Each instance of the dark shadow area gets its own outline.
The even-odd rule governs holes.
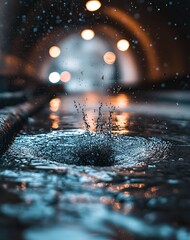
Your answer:
[[[147,239],[164,240],[190,240],[190,195],[189,191],[190,179],[190,47],[190,0],[181,1],[163,0],[148,1],[140,0],[133,1],[119,0],[77,0],[73,1],[63,0],[0,0],[0,7],[0,192],[0,239],[5,240],[61,240],[65,239],[88,240],[143,240]]]

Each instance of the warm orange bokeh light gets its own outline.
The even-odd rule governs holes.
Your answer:
[[[118,40],[117,47],[120,51],[124,51],[128,50],[129,46],[130,46],[129,42],[125,39],[123,39],[119,41]]]
[[[112,52],[108,52],[104,54],[106,55],[103,56],[103,58],[105,62],[105,63],[110,64],[114,64],[116,60],[116,55]]]
[[[94,38],[95,34],[93,30],[89,29],[86,29],[81,32],[81,37],[85,40],[90,40]]]
[[[51,100],[50,103],[50,110],[53,112],[57,112],[60,106],[61,101],[60,98],[55,98]]]
[[[65,83],[66,82],[70,81],[71,77],[71,76],[70,72],[66,71],[65,71],[61,73],[60,76],[61,81]]]
[[[86,5],[87,10],[93,12],[93,11],[97,11],[101,6],[101,5],[100,1],[96,0],[91,0],[87,2]]]
[[[52,58],[56,58],[60,55],[61,51],[60,48],[56,46],[52,46],[49,50],[49,54]]]

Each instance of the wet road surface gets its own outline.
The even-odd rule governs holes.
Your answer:
[[[120,240],[153,239],[160,239],[183,240],[190,239],[190,194],[189,190],[190,178],[190,131],[189,104],[179,104],[174,101],[166,102],[156,102],[138,101],[123,94],[111,97],[105,97],[93,94],[82,96],[67,96],[53,99],[46,108],[37,115],[31,118],[7,151],[2,157],[0,167],[0,187],[1,191],[0,204],[0,231],[1,239],[23,239],[32,240],[45,239],[49,240],[58,239],[116,239]],[[101,133],[95,133],[99,107],[101,102],[104,102],[101,112],[101,123],[108,128],[109,118],[109,112],[115,107],[112,119],[112,136]],[[90,134],[85,131],[84,115],[82,113],[83,108],[89,125]],[[81,105],[76,110],[74,100]]]

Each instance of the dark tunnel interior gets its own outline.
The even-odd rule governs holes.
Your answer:
[[[184,0],[0,0],[0,221],[0,240],[135,240],[190,240],[190,80],[190,0]]]
[[[189,72],[189,40],[190,36],[189,29],[190,22],[188,13],[189,9],[189,1],[157,1],[153,2],[137,1],[132,2],[122,1],[103,1],[101,7],[96,11],[89,11],[85,1],[10,1],[1,1],[0,50],[0,56],[1,60],[0,71],[2,78],[14,76],[25,76],[47,84],[50,72],[63,72],[69,69],[72,79],[71,83],[65,83],[65,86],[74,84],[79,80],[81,73],[87,72],[85,77],[87,83],[90,76],[92,80],[94,75],[98,75],[94,78],[107,78],[108,84],[113,85],[115,80],[124,86],[148,86],[149,84],[172,80],[178,83],[178,79],[188,82]],[[95,37],[92,41],[86,41],[80,37],[81,32],[86,29],[90,29],[94,31]],[[52,59],[48,51],[53,45],[61,49],[60,56]],[[117,43],[124,38],[129,46],[128,52],[117,49]],[[103,58],[106,51],[115,53],[111,57],[111,63],[106,63]],[[92,68],[96,69],[101,73],[95,74]],[[110,58],[109,53],[107,58]]]

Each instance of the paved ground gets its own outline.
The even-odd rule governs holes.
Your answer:
[[[50,105],[37,115],[29,120],[28,125],[24,127],[22,131],[1,159],[0,174],[0,188],[2,193],[0,199],[0,227],[1,239],[59,239],[127,239],[131,240],[138,239],[160,239],[183,240],[190,239],[190,194],[189,190],[190,178],[190,135],[189,104],[187,100],[179,102],[176,98],[159,101],[136,100],[126,95],[121,95],[104,99],[100,96],[94,95],[57,98],[50,101]],[[100,123],[105,123],[109,118],[108,110],[114,110],[111,106],[115,106],[112,129],[117,138],[111,138],[111,143],[105,146],[97,135],[87,136],[80,129],[85,127],[84,116],[88,119],[91,131],[95,128],[94,123],[98,114],[98,108],[102,99],[105,103],[102,112],[102,119]],[[96,146],[100,143],[109,149],[103,152],[107,154],[107,160],[104,154],[104,159],[108,164],[101,167],[88,164],[82,165],[75,157],[82,161],[84,154],[75,155],[76,149],[89,154],[89,159],[101,161],[102,148]],[[73,99],[82,104],[76,110],[74,106]],[[90,148],[85,146],[92,146],[93,152],[89,152]],[[109,141],[104,135],[103,140]],[[83,107],[85,115],[81,114]]]

